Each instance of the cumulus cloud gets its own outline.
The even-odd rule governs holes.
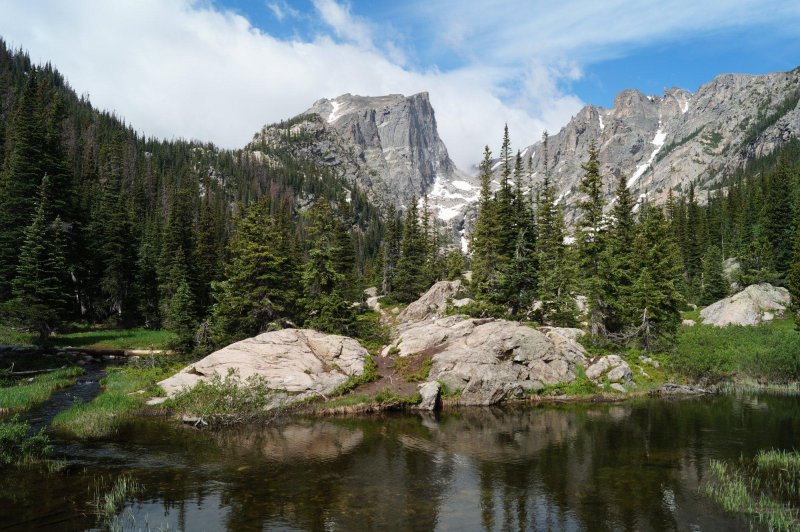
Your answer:
[[[768,17],[798,17],[796,6],[746,0],[702,2],[678,0],[624,2],[620,0],[598,3],[591,0],[557,4],[516,1],[483,2],[411,0],[401,9],[406,23],[419,28],[420,38],[460,58],[458,65],[444,70],[431,65],[407,67],[408,47],[386,38],[387,32],[373,21],[354,15],[349,4],[330,0],[314,0],[313,5],[320,22],[312,38],[279,39],[254,27],[245,17],[205,0],[40,0],[0,0],[0,34],[9,44],[29,50],[34,61],[52,61],[79,93],[88,93],[96,106],[113,111],[148,135],[209,140],[225,147],[242,147],[263,124],[290,117],[307,109],[316,99],[348,93],[367,95],[429,91],[437,116],[440,133],[458,166],[467,169],[480,157],[484,143],[496,143],[506,121],[520,147],[537,139],[543,129],[558,130],[583,103],[563,86],[580,75],[582,65],[620,53],[621,47],[685,32],[743,24]],[[262,5],[277,21],[307,18],[284,0],[270,0]]]

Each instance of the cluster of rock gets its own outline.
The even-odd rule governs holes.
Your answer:
[[[489,405],[539,391],[546,386],[573,382],[579,373],[578,366],[583,367],[589,380],[597,383],[610,382],[614,389],[623,392],[632,384],[632,370],[623,359],[615,355],[591,358],[577,339],[585,333],[578,329],[551,327],[534,328],[517,322],[495,319],[478,319],[463,315],[442,316],[462,288],[459,281],[439,282],[399,315],[394,340],[384,348],[382,356],[403,357],[412,355],[430,357],[431,365],[428,377],[419,390],[422,400],[417,408],[429,410],[438,409],[442,385],[453,392],[460,391],[459,403],[466,405]],[[351,377],[363,374],[368,353],[355,339],[304,329],[287,329],[267,333],[232,344],[187,367],[159,384],[168,397],[218,376],[225,379],[231,375],[243,382],[253,377],[260,378],[275,395],[275,406],[302,400],[312,396],[327,396]]]
[[[767,283],[748,286],[742,291],[706,307],[700,313],[703,324],[721,327],[732,325],[755,325],[773,320],[777,316],[782,316],[790,304],[790,296],[787,289],[780,287],[775,287]]]
[[[549,327],[538,329],[516,322],[494,319],[479,319],[461,315],[441,317],[447,305],[458,292],[461,283],[443,281],[436,284],[424,295],[399,315],[403,319],[397,328],[395,340],[383,349],[382,355],[404,357],[412,355],[430,356],[432,362],[428,382],[441,382],[451,391],[461,390],[459,403],[467,405],[488,405],[541,390],[546,386],[575,381],[578,366],[586,367],[586,376],[597,383],[603,380],[616,381],[615,389],[625,391],[623,384],[631,384],[632,371],[625,361],[615,355],[591,359],[577,339],[584,334],[580,329]]]
[[[209,355],[158,384],[170,398],[182,390],[193,388],[197,383],[210,380],[216,375],[224,379],[231,375],[243,382],[253,377],[263,379],[269,389],[284,393],[280,394],[281,404],[302,400],[308,397],[329,394],[351,377],[363,374],[368,351],[355,340],[343,336],[326,334],[307,329],[287,329],[266,333],[234,343]]]

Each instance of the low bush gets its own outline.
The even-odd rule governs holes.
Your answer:
[[[15,418],[9,421],[0,422],[0,467],[15,464],[29,463],[48,457],[52,452],[52,446],[47,436],[41,431],[30,436],[30,426],[26,423]]]

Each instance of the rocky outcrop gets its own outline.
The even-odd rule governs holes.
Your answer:
[[[435,411],[440,405],[440,397],[441,385],[435,381],[430,381],[424,383],[419,386],[419,390],[421,401],[413,408],[420,410]]]
[[[437,318],[442,316],[448,304],[463,288],[462,284],[460,280],[453,281],[440,281],[436,283],[424,294],[417,300],[413,302],[403,311],[399,314],[398,320],[402,322],[416,322],[431,318]]]
[[[573,208],[580,199],[578,184],[583,172],[580,165],[587,159],[590,142],[597,143],[601,173],[607,181],[604,188],[611,195],[620,175],[626,175],[632,192],[637,196],[644,194],[652,201],[664,202],[669,190],[685,190],[690,182],[696,183],[699,200],[704,202],[711,185],[755,157],[771,153],[775,148],[800,135],[800,68],[790,72],[761,75],[727,74],[718,76],[693,93],[677,88],[666,89],[662,95],[646,95],[637,90],[625,90],[616,96],[613,107],[608,109],[589,105],[580,110],[558,133],[549,137],[549,166],[556,177],[558,193],[567,209],[567,221],[572,222],[576,213]],[[523,161],[532,156],[535,180],[544,176],[543,148],[540,141],[522,150]]]
[[[368,352],[356,341],[348,337],[326,334],[306,329],[287,329],[262,334],[227,346],[188,366],[175,375],[158,383],[169,397],[184,389],[190,389],[200,382],[209,380],[215,375],[225,378],[230,372],[243,381],[255,376],[263,379],[270,389],[290,394],[290,400],[300,400],[310,396],[330,393],[350,377],[362,374]]]
[[[545,333],[516,322],[490,319],[475,319],[464,316],[450,316],[442,318],[404,325],[398,332],[396,340],[383,352],[387,355],[400,355],[422,354],[433,357],[428,380],[443,382],[450,391],[461,390],[459,403],[467,405],[488,405],[540,390],[546,385],[573,381],[576,374],[576,365],[585,363],[585,352],[580,344],[568,338],[570,333],[560,334],[554,329]]]
[[[633,374],[631,368],[622,358],[617,355],[606,355],[595,360],[585,369],[586,377],[595,382],[599,381],[604,377],[611,382],[622,382],[628,384],[632,382]]]
[[[757,325],[766,321],[771,321],[774,317],[783,315],[790,303],[790,296],[787,289],[780,287],[775,287],[767,283],[749,286],[740,292],[706,307],[699,313],[704,324],[720,327],[731,325]]]

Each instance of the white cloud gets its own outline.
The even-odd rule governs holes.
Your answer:
[[[460,58],[460,66],[446,70],[405,67],[408,50],[385,36],[392,35],[374,21],[353,14],[349,5],[331,0],[313,0],[324,30],[312,39],[279,40],[253,27],[245,18],[205,0],[40,0],[0,0],[0,35],[11,45],[27,48],[35,61],[52,61],[79,93],[89,93],[94,105],[114,111],[147,135],[205,139],[226,147],[242,147],[261,126],[302,112],[318,99],[348,92],[367,95],[429,91],[437,116],[440,133],[457,164],[465,169],[479,159],[484,143],[497,144],[506,121],[519,148],[537,139],[543,129],[558,130],[583,103],[562,86],[580,75],[581,67],[595,60],[611,57],[625,46],[678,37],[685,31],[700,31],[798,15],[798,6],[747,0],[701,2],[684,0],[624,2],[620,0],[529,4],[521,0],[475,3],[452,0],[413,0],[402,8],[412,26],[430,34],[430,43]],[[307,18],[284,0],[269,0],[263,4],[278,20]]]
[[[267,7],[273,14],[276,19],[281,22],[288,18],[296,18],[300,16],[300,12],[292,7],[284,0],[276,0],[278,1],[267,2]]]

